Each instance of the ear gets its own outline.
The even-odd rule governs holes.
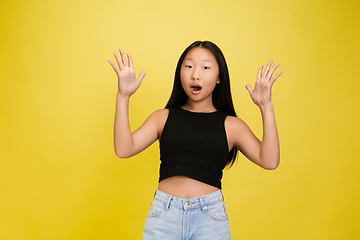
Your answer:
[[[219,84],[220,83],[220,79],[218,78],[216,83]]]

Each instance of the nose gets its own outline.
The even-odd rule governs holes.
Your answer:
[[[198,68],[194,68],[193,72],[192,73],[192,79],[195,80],[200,80],[200,73]]]

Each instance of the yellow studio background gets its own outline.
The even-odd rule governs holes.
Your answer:
[[[37,0],[17,1],[1,0],[0,8],[0,240],[141,239],[144,222],[158,181],[159,153],[157,143],[135,157],[125,160],[117,159],[113,150],[112,133],[117,85],[116,75],[106,60],[114,60],[112,53],[120,47],[132,54],[137,74],[144,70],[147,74],[138,92],[131,98],[130,111],[131,128],[135,129],[154,111],[165,106],[171,92],[176,63],[183,50],[195,40],[211,40],[220,46],[228,62],[231,77],[233,98],[238,114],[260,139],[262,132],[261,117],[258,109],[252,102],[244,85],[254,84],[258,67],[273,59],[285,72],[274,85],[273,95],[281,146],[281,163],[276,171],[266,171],[240,156],[236,165],[224,173],[223,186],[233,239],[259,240],[270,239],[283,240],[324,239],[360,239],[360,195],[359,188],[360,154],[358,150],[360,127],[359,103],[360,5],[359,0],[329,1],[322,0],[289,1],[285,0],[263,1],[84,1],[43,1]]]

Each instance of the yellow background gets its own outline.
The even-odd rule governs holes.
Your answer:
[[[285,72],[274,84],[273,96],[281,145],[281,163],[276,171],[266,171],[240,156],[236,165],[224,173],[223,186],[233,239],[259,240],[270,239],[360,239],[360,195],[359,190],[360,154],[358,149],[360,129],[359,82],[360,4],[359,0],[329,1],[312,0],[234,1],[96,1],[92,0],[20,1],[1,0],[0,5],[0,212],[0,240],[141,239],[144,221],[157,185],[159,161],[158,144],[153,145],[141,154],[126,160],[117,159],[113,150],[112,132],[117,85],[116,76],[107,61],[119,47],[132,54],[137,74],[144,70],[147,74],[140,89],[131,99],[131,126],[134,130],[156,109],[163,108],[170,95],[176,63],[183,50],[195,40],[211,40],[220,46],[228,62],[231,77],[233,98],[238,113],[260,139],[262,133],[260,112],[252,102],[244,85],[254,84],[258,67],[273,59]]]

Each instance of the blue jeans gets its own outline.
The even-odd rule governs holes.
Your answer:
[[[151,207],[146,219],[143,235],[143,240],[188,240],[192,239],[197,240],[226,240],[230,239],[230,231],[227,213],[226,213],[221,189],[215,192],[198,198],[191,198],[183,199],[175,197],[160,191],[156,190]]]

